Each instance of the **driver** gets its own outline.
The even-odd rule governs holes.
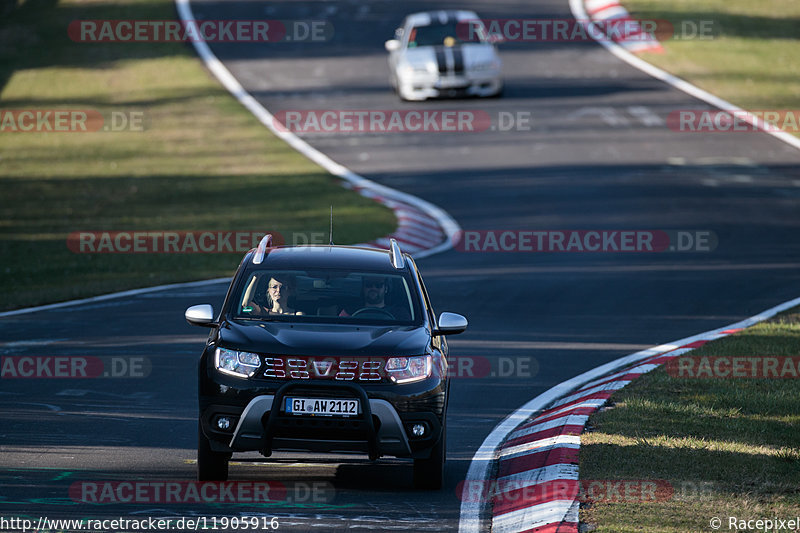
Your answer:
[[[387,297],[389,290],[389,286],[386,278],[381,276],[364,276],[362,279],[362,293],[363,304],[361,308],[353,312],[352,314],[343,309],[338,316],[351,316],[361,310],[380,309],[392,315],[392,317],[398,320],[410,320],[410,314],[407,308],[401,305],[395,305],[387,301]]]

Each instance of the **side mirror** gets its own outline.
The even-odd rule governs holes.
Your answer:
[[[439,318],[437,327],[434,333],[442,335],[459,334],[466,330],[468,323],[467,319],[463,316],[458,314],[447,312],[442,312]]]
[[[198,326],[211,327],[215,326],[213,314],[214,314],[213,307],[208,304],[193,305],[185,310],[185,318],[189,324]]]
[[[395,39],[393,39],[385,42],[385,48],[388,52],[392,52],[396,51],[400,49],[401,45],[400,41]]]

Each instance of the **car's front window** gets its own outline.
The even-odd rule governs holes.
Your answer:
[[[263,320],[365,324],[370,323],[381,324],[415,325],[421,323],[421,309],[414,282],[404,274],[326,269],[310,270],[279,270],[261,269],[249,272],[241,281],[236,291],[236,299],[233,303],[232,318],[244,320]]]
[[[432,23],[428,25],[412,27],[409,33],[408,49],[421,46],[453,46],[459,44],[484,42],[484,30],[482,24],[478,21],[465,21],[457,22],[453,21],[445,24],[437,23]]]

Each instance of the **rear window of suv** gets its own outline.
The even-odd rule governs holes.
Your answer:
[[[241,281],[234,295],[232,314],[234,319],[338,323],[346,324],[417,325],[422,324],[422,312],[415,284],[411,278],[401,274],[327,269],[307,270],[275,270],[266,268],[249,271]],[[272,296],[277,294],[279,299],[278,306],[273,300]]]

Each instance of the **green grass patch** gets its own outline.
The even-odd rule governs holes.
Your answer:
[[[736,105],[749,110],[800,110],[800,8],[800,2],[790,0],[622,0],[625,7],[636,17],[643,20],[668,20],[679,34],[683,24],[689,30],[707,20],[711,38],[670,39],[662,41],[666,53],[643,53],[642,58]],[[687,31],[685,35],[690,38],[693,32]]]
[[[335,211],[334,236],[337,244],[365,242],[393,231],[397,222],[390,210],[339,186],[334,179],[279,140],[233,99],[205,69],[188,43],[82,43],[70,41],[67,31],[70,21],[85,19],[176,19],[171,0],[26,0],[0,22],[0,109],[92,109],[109,119],[113,112],[140,113],[145,131],[51,132],[0,132],[0,254],[3,258],[0,268],[0,309],[9,309],[170,282],[194,280],[233,274],[242,254],[75,254],[66,247],[67,234],[77,231],[173,231],[206,230],[274,231],[286,235],[295,232],[328,232],[330,205]]]
[[[580,477],[586,480],[628,479],[643,480],[666,480],[675,492],[665,501],[597,501],[581,506],[581,521],[597,526],[596,532],[620,532],[683,533],[690,531],[711,531],[710,520],[716,516],[724,522],[721,530],[728,531],[728,517],[733,516],[743,519],[774,518],[791,519],[800,515],[800,382],[796,379],[718,378],[689,379],[673,377],[662,367],[642,377],[612,396],[611,408],[591,416],[589,423],[594,429],[581,436]],[[714,341],[686,354],[696,362],[712,356],[747,357],[782,356],[800,356],[800,308],[796,308],[732,336]]]

